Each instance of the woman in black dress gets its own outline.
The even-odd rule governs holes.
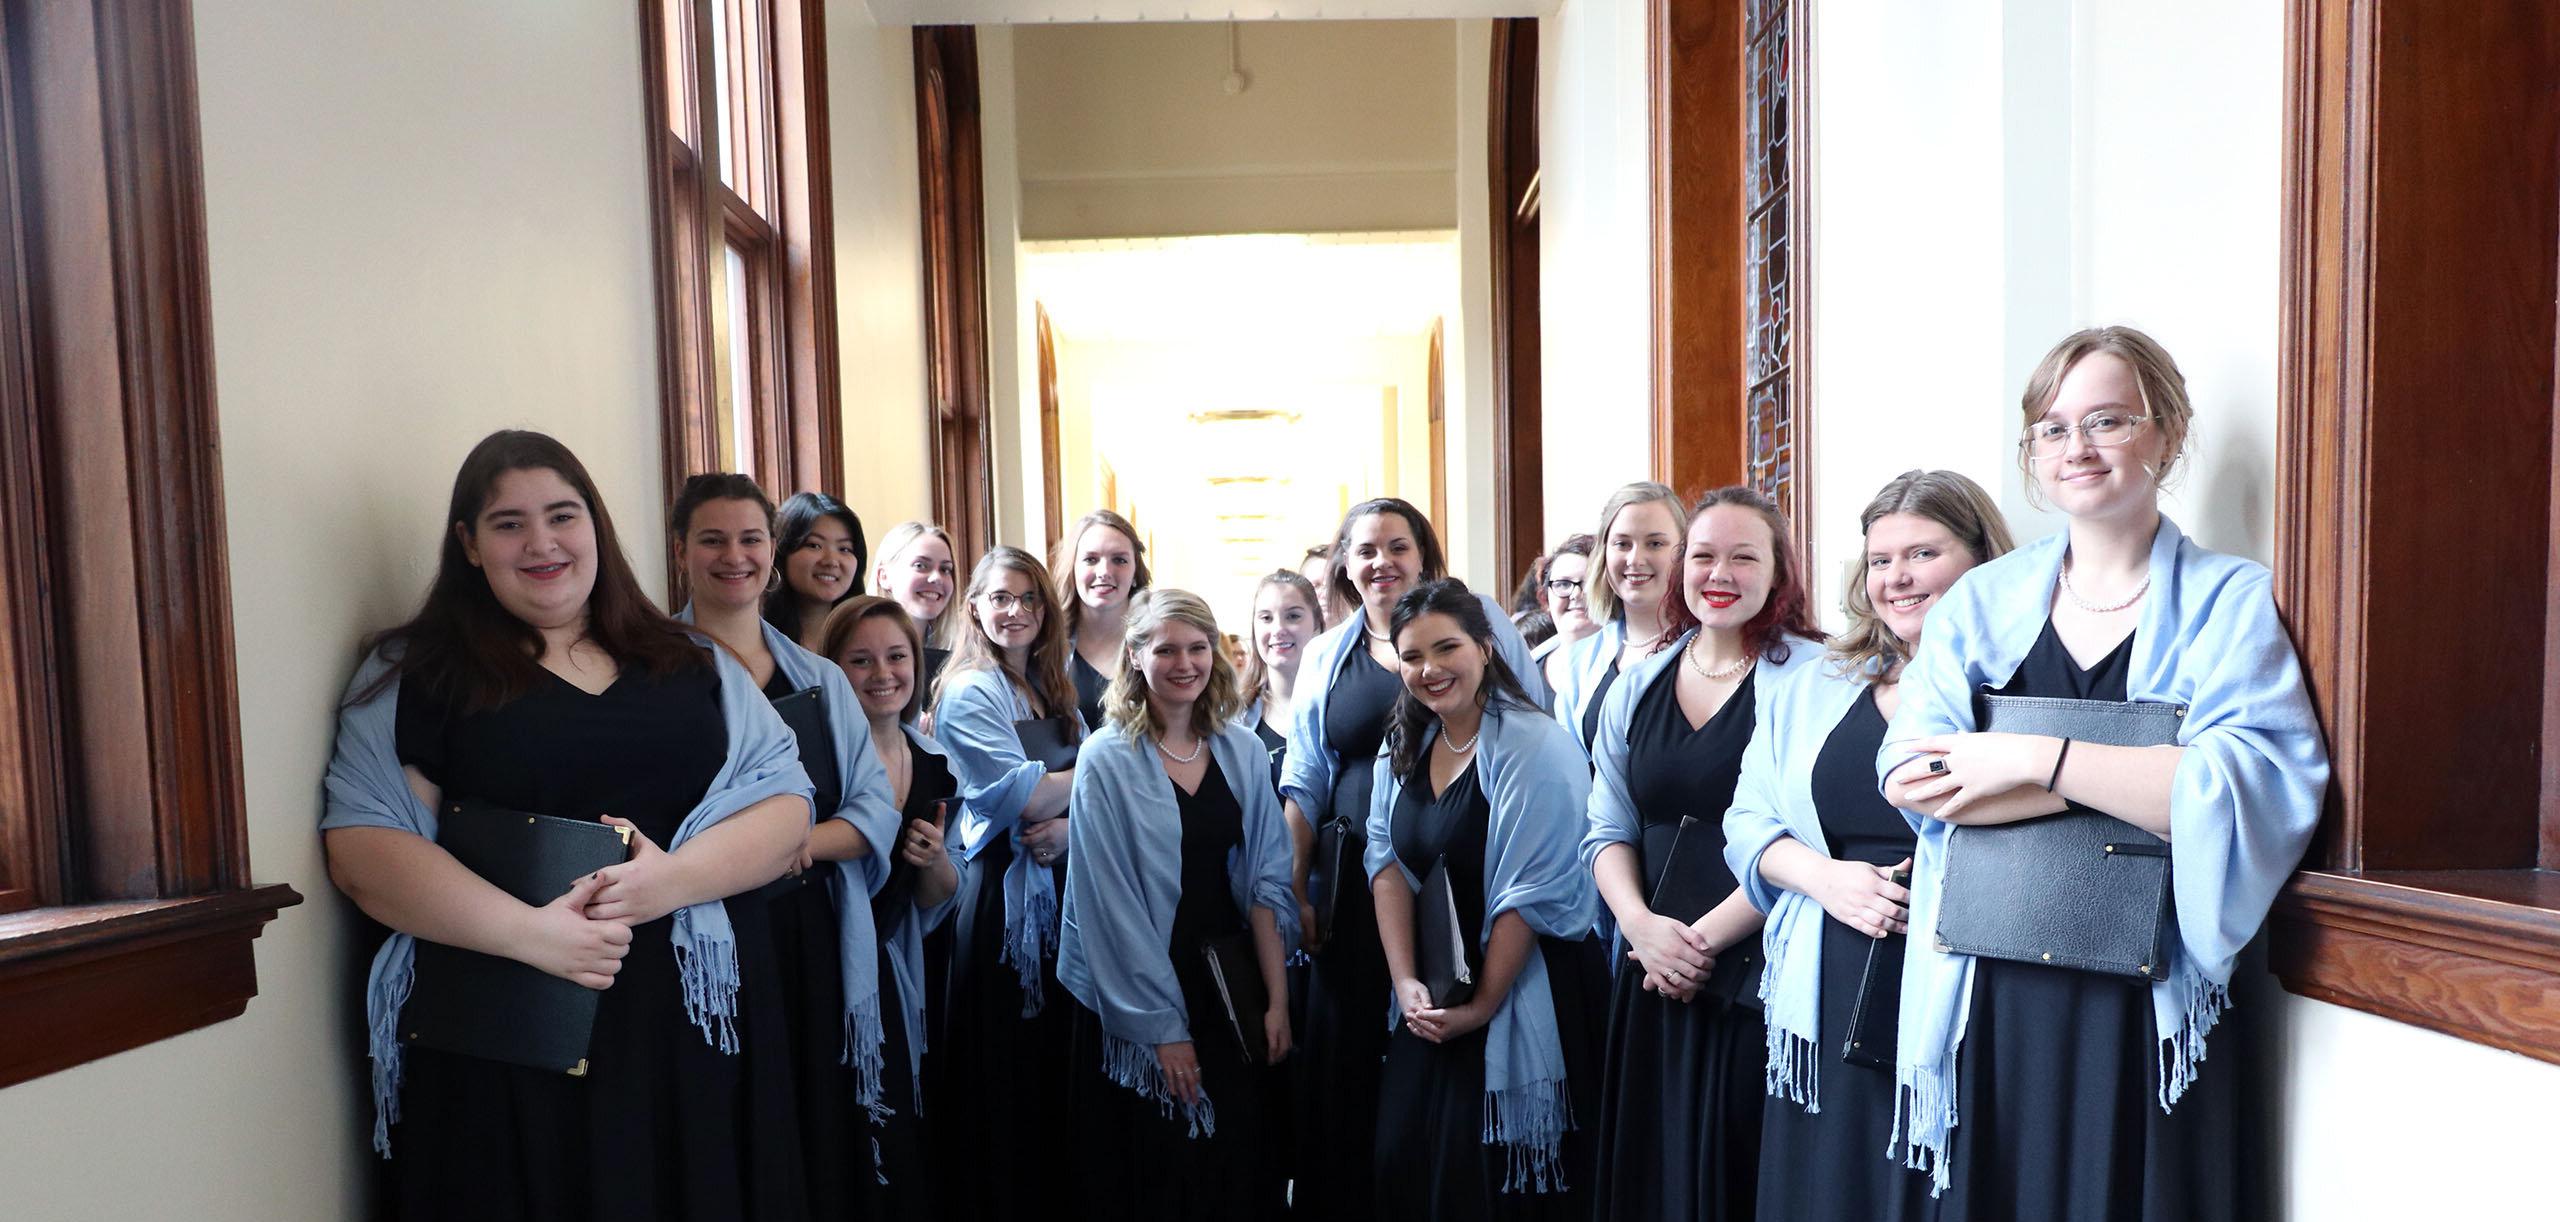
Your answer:
[[[1397,602],[1393,624],[1402,689],[1392,714],[1380,784],[1369,813],[1366,867],[1397,1008],[1397,1026],[1384,1058],[1374,1168],[1375,1215],[1407,1222],[1469,1218],[1589,1218],[1590,1141],[1574,1120],[1595,1106],[1601,973],[1589,942],[1597,898],[1575,855],[1580,813],[1589,798],[1587,771],[1567,732],[1527,698],[1510,666],[1494,649],[1493,617],[1461,582],[1427,582]]]
[[[1598,1216],[1735,1221],[1753,1216],[1766,1036],[1758,1013],[1756,937],[1761,921],[1724,862],[1721,816],[1730,802],[1764,701],[1819,656],[1802,568],[1774,505],[1756,492],[1732,486],[1710,492],[1691,511],[1678,592],[1699,625],[1676,644],[1636,665],[1607,696],[1594,743],[1595,776],[1582,854],[1616,920],[1624,949],[1613,988],[1599,1134]],[[1692,900],[1673,916],[1654,910],[1655,899],[1674,884]],[[1682,874],[1668,879],[1676,843]]]
[[[946,848],[945,832],[956,804],[957,784],[942,748],[912,724],[922,638],[899,604],[876,596],[856,596],[838,605],[820,632],[824,654],[842,669],[869,724],[871,748],[882,768],[900,827],[892,866],[882,887],[870,897],[886,1017],[883,1114],[873,1126],[881,1180],[870,1216],[915,1222],[935,1216],[935,1194],[926,1156],[929,1140],[923,1106],[942,971],[927,958],[927,934],[945,924],[960,879]]]
[[[1302,926],[1311,952],[1305,1019],[1299,1030],[1300,1062],[1293,1086],[1299,1136],[1293,1204],[1322,1218],[1368,1218],[1380,1065],[1388,1034],[1389,982],[1361,867],[1376,760],[1400,686],[1387,633],[1395,601],[1420,584],[1445,577],[1444,555],[1427,517],[1401,499],[1381,498],[1353,506],[1341,524],[1332,576],[1334,602],[1352,613],[1304,650],[1281,786],[1296,855]],[[1542,708],[1547,697],[1515,628],[1492,600],[1475,595],[1493,623],[1494,645]],[[1342,877],[1315,856],[1329,822],[1344,844]],[[1335,896],[1330,913],[1318,913],[1310,899]]]
[[[1056,602],[1070,648],[1068,668],[1077,696],[1078,709],[1090,727],[1101,725],[1103,694],[1121,667],[1125,621],[1132,599],[1152,584],[1144,547],[1134,525],[1115,511],[1099,509],[1085,515],[1064,535],[1052,565],[1056,579]]]
[[[2158,491],[2179,460],[2192,415],[2184,382],[2170,356],[2142,332],[2107,326],[2069,336],[2042,361],[2025,388],[2020,456],[2037,492],[2068,516],[2068,529],[1974,570],[1933,613],[1878,759],[1887,795],[1912,816],[1918,832],[1899,1046],[1898,1153],[1936,1179],[1944,1218],[2227,1222],[2271,1213],[2259,1117],[2245,1101],[2260,1014],[2230,1007],[2238,976],[2263,972],[2251,943],[2314,830],[2327,774],[2325,751],[2263,566],[2200,548],[2158,510]],[[2067,810],[2098,811],[2166,841],[2174,884],[2174,926],[2150,978],[1937,951],[1933,937],[1949,828],[2014,823]],[[2030,734],[1977,732],[1976,694],[1986,688],[2008,695],[2176,705],[2177,745],[2133,749]]]
[[[651,607],[631,573],[591,479],[568,450],[541,434],[505,431],[481,441],[457,474],[438,575],[417,617],[382,637],[344,707],[323,825],[332,879],[370,916],[397,931],[376,962],[371,1006],[378,1101],[384,1106],[398,1217],[494,1220],[796,1217],[795,1209],[762,1193],[745,1133],[790,1131],[792,1115],[754,1116],[737,1042],[777,1002],[777,983],[737,954],[757,905],[722,906],[794,867],[810,827],[810,790],[787,731],[738,664]],[[386,1041],[397,1025],[412,937],[504,957],[601,991],[585,1076],[575,1077]],[[550,905],[528,907],[476,876],[434,842],[434,812],[444,797],[634,828],[632,859],[587,877]],[[729,958],[740,963],[734,990],[703,968]]]
[[[1269,574],[1256,587],[1250,631],[1250,659],[1242,676],[1243,723],[1255,733],[1270,757],[1272,782],[1277,787],[1285,760],[1297,679],[1304,650],[1322,628],[1320,602],[1314,588],[1298,572],[1282,569]]]
[[[1923,1222],[1937,1215],[1926,1180],[1877,1155],[1892,1140],[1895,1091],[1893,1064],[1908,892],[1894,877],[1912,864],[1913,830],[1876,789],[1873,764],[1888,720],[1899,705],[1899,677],[1929,610],[1965,572],[2010,550],[2009,534],[1995,502],[1976,484],[1954,471],[1911,471],[1886,484],[1861,515],[1866,548],[1845,600],[1848,629],[1832,640],[1829,661],[1771,694],[1726,819],[1727,857],[1754,906],[1769,915],[1764,945],[1770,1091],[1764,1108],[1757,1211],[1762,1222]]]
[[[867,543],[859,519],[846,505],[825,493],[804,491],[789,497],[780,508],[776,527],[779,580],[767,600],[766,618],[796,643],[814,649],[821,624],[834,605],[856,593],[868,559]]]
[[[922,640],[914,711],[920,713],[924,694],[932,691],[949,654],[947,629],[955,620],[944,615],[957,591],[956,559],[948,533],[936,524],[912,520],[897,523],[882,538],[867,593],[892,599],[909,615]]]
[[[1282,969],[1284,932],[1295,917],[1288,840],[1258,742],[1233,720],[1239,694],[1207,604],[1183,590],[1158,590],[1141,597],[1129,616],[1128,658],[1106,698],[1107,722],[1080,754],[1059,976],[1078,1001],[1073,1059],[1083,1216],[1147,1219],[1247,1219],[1277,1216],[1285,1204],[1279,1185],[1261,1178],[1270,1120],[1264,1089],[1291,1041]]]
[[[1652,481],[1620,486],[1603,506],[1582,591],[1586,599],[1583,616],[1601,627],[1565,648],[1563,661],[1544,664],[1541,673],[1559,676],[1552,711],[1591,755],[1606,697],[1621,676],[1668,649],[1692,623],[1676,583],[1689,512],[1670,487]]]
[[[980,559],[967,590],[961,634],[934,699],[934,734],[948,752],[964,804],[956,836],[965,867],[954,920],[946,1017],[929,1103],[942,1206],[951,1216],[990,1219],[1045,1217],[1072,1182],[1074,1126],[1068,1099],[1071,1002],[1059,992],[1055,973],[1061,889],[1068,857],[1068,810],[1080,744],[1086,732],[1065,674],[1067,647],[1061,618],[1048,607],[1048,577],[1034,558],[1019,549],[997,546]]]

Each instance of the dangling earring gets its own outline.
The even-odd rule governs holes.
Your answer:
[[[778,567],[769,567],[767,584],[764,591],[768,594],[774,592],[780,586],[780,575]]]

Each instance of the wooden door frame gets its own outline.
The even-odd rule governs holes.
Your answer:
[[[1512,18],[1492,22],[1488,167],[1490,210],[1489,252],[1491,309],[1493,475],[1496,585],[1502,591],[1512,590],[1545,551],[1542,391],[1537,63],[1538,31],[1536,19]]]
[[[913,31],[923,238],[928,429],[934,516],[950,535],[956,557],[969,564],[994,545],[983,175],[980,139],[980,97],[975,29],[967,26],[919,26]]]

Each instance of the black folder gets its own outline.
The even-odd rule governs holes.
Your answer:
[[[1695,815],[1684,816],[1648,906],[1657,914],[1691,925],[1727,898],[1731,889],[1722,886],[1722,846],[1719,826]],[[1732,1004],[1758,1010],[1762,954],[1756,937],[1732,947],[1719,956],[1700,993]]]
[[[1328,817],[1318,829],[1309,878],[1310,905],[1314,910],[1318,943],[1328,942],[1335,928],[1337,912],[1346,883],[1362,874],[1361,841],[1347,817]]]
[[[599,992],[518,961],[419,939],[416,944],[414,983],[399,1018],[403,1043],[583,1077]],[[461,864],[525,904],[544,906],[566,893],[579,878],[629,859],[629,830],[588,821],[529,814],[469,801],[447,801],[442,809],[437,842]]]
[[[1018,720],[1013,724],[1025,759],[1039,761],[1052,774],[1075,768],[1082,740],[1073,733],[1067,714],[1050,717]]]
[[[921,869],[905,860],[902,854],[893,848],[887,878],[870,900],[877,933],[884,939],[897,932],[901,923],[912,916],[914,895]],[[948,833],[950,812],[956,799],[946,799],[935,801],[935,817]],[[899,839],[903,838],[909,820],[902,820],[899,829]]]
[[[1251,1065],[1268,1064],[1269,1052],[1263,1020],[1270,1003],[1253,937],[1248,931],[1210,939],[1202,944],[1203,956],[1227,1024]]]
[[[1871,940],[1841,1052],[1844,1061],[1863,1067],[1893,1069],[1898,1047],[1899,1000],[1907,937],[1901,933]],[[1908,869],[1896,869],[1891,881],[1908,888],[1911,876]]]
[[[843,800],[842,780],[820,688],[810,687],[773,699],[770,704],[795,735],[799,758],[816,791],[814,820],[823,820],[836,814],[835,806]]]
[[[1935,933],[1940,950],[2156,980],[2167,977],[2167,954],[2176,936],[2168,842],[2112,816],[2077,806],[2064,813],[2002,825],[1956,827],[1949,836]],[[1980,693],[1980,730],[2061,737],[2113,746],[2142,747],[2175,744],[2185,709],[2172,704],[2004,696]]]
[[[1445,859],[1435,864],[1417,897],[1415,922],[1417,973],[1438,1008],[1463,1005],[1475,992],[1474,949],[1467,943]]]

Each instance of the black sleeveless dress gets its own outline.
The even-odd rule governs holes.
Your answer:
[[[1618,660],[1613,657],[1595,683],[1582,711],[1579,721],[1579,737],[1586,756],[1592,754],[1600,731],[1600,721],[1605,698],[1620,676]]]
[[[1959,1122],[1950,1135],[1950,1185],[1941,1199],[1942,1218],[1984,1222],[2021,1218],[2084,1222],[2230,1222],[2274,1216],[2262,1143],[2241,1117],[2243,1091],[2259,1064],[2258,1012],[2245,1006],[2227,1009],[2212,1036],[2213,1054],[2169,1114],[2161,1112],[2159,1036],[2148,983],[2071,969],[1979,958],[1957,1070]],[[2126,700],[2134,639],[2130,638],[2089,669],[2078,666],[2049,623],[2001,694],[2105,700]]]
[[[1299,1033],[1293,1096],[1298,1134],[1292,1207],[1312,1217],[1349,1220],[1369,1219],[1372,1196],[1371,1166],[1379,1105],[1380,1059],[1385,1052],[1391,992],[1367,877],[1342,879],[1331,938],[1314,956],[1308,973],[1305,1022]],[[1371,657],[1363,641],[1355,639],[1345,653],[1328,695],[1321,748],[1336,758],[1330,816],[1348,821],[1351,861],[1362,862],[1375,760],[1401,683]]]
[[[749,1079],[788,1064],[783,1058],[724,1055],[686,1017],[668,917],[639,925],[613,984],[599,998],[586,1076],[578,1078],[417,1047],[406,1049],[400,1123],[392,1128],[392,1209],[399,1218],[505,1222],[516,1219],[788,1219],[807,1215],[799,1174],[772,1181],[748,1134],[798,1152],[797,1116],[787,1085]],[[659,678],[628,668],[604,693],[590,695],[545,670],[532,691],[494,710],[465,712],[409,682],[401,685],[395,717],[396,751],[447,795],[567,818],[622,817],[663,848],[705,793],[725,760],[727,739],[716,672],[706,667]],[[741,954],[738,1033],[744,1047],[788,1048],[780,989],[769,955]],[[772,945],[764,903],[743,895],[726,903],[741,951]]]
[[[1642,989],[1643,968],[1618,952],[1599,1128],[1598,1218],[1739,1220],[1753,1217],[1766,1065],[1765,1030],[1748,976],[1757,970],[1757,940],[1749,939],[1720,956],[1711,980],[1686,1004]],[[1756,666],[1706,724],[1692,729],[1678,703],[1679,660],[1673,661],[1640,696],[1629,726],[1627,774],[1639,819],[1641,871],[1646,896],[1655,892],[1684,815],[1700,815],[1691,833],[1713,838],[1707,862],[1720,898],[1738,886],[1722,859],[1722,814],[1730,805],[1755,722]],[[1737,992],[1743,1005],[1718,999]]]
[[[1502,1191],[1510,1170],[1507,1148],[1485,1142],[1485,1060],[1491,1023],[1442,1044],[1423,1040],[1399,1023],[1388,1043],[1382,1076],[1375,1154],[1376,1216],[1401,1222],[1473,1222],[1476,1218],[1584,1220],[1595,1216],[1589,1191],[1593,1145],[1586,1125],[1567,1130],[1562,1145],[1562,1187],[1547,1193]],[[1396,859],[1419,879],[1445,861],[1465,946],[1481,949],[1485,932],[1484,874],[1491,811],[1473,762],[1435,796],[1427,796],[1427,777],[1403,787],[1390,824]],[[1596,1105],[1598,981],[1586,940],[1540,936],[1533,951],[1544,959],[1576,1119]]]
[[[912,1034],[906,1028],[906,1009],[885,949],[906,922],[919,919],[914,906],[915,870],[897,862],[883,888],[872,897],[874,924],[883,948],[878,969],[884,1025],[883,1103],[891,1110],[866,1130],[877,1152],[878,1173],[866,1216],[917,1222],[936,1217],[930,1151],[929,1109],[920,1115],[919,1093],[910,1069]],[[933,822],[935,802],[955,797],[958,785],[945,759],[920,749],[901,731],[896,747],[906,751],[910,768],[909,792],[899,812],[901,830],[914,821]],[[947,975],[928,936],[925,951],[925,1031],[932,1032],[941,1007],[940,986]],[[916,1071],[931,1091],[934,1040],[928,1035],[924,1060]]]
[[[1766,1098],[1758,1185],[1760,1222],[1818,1222],[1829,1219],[1883,1222],[1925,1222],[1938,1216],[1928,1178],[1883,1155],[1894,1129],[1895,1071],[1846,1061],[1841,1054],[1873,940],[1824,913],[1822,931],[1816,1040],[1820,1111],[1816,1113],[1775,1094]],[[1874,765],[1887,727],[1871,687],[1862,692],[1827,737],[1815,761],[1810,790],[1832,858],[1891,868],[1914,854],[1916,837],[1897,809],[1882,799]],[[1897,936],[1886,950],[1898,954],[1902,940]]]
[[[1070,649],[1068,664],[1069,677],[1077,695],[1078,710],[1088,727],[1100,728],[1104,723],[1102,703],[1111,681],[1086,661],[1080,653]]]
[[[1295,1099],[1301,1054],[1292,1053],[1293,1059],[1273,1069],[1265,1081],[1265,1134],[1256,1190],[1271,1199],[1288,1200],[1299,1162],[1296,1153],[1298,1130]],[[1284,972],[1293,1040],[1303,1040],[1307,1025],[1308,957],[1288,946]],[[1286,734],[1257,717],[1252,727],[1270,762],[1269,778],[1276,794],[1286,762],[1288,743]]]
[[[1181,890],[1166,950],[1181,990],[1193,1048],[1214,1116],[1214,1131],[1194,1138],[1182,1116],[1168,1118],[1157,1104],[1112,1081],[1102,1070],[1106,1034],[1097,1013],[1075,1006],[1075,1107],[1084,1217],[1160,1221],[1264,1218],[1279,1214],[1283,1201],[1275,1194],[1256,1201],[1253,1184],[1268,1135],[1263,1128],[1265,1067],[1251,1062],[1227,1021],[1202,950],[1203,944],[1250,928],[1233,902],[1228,857],[1242,842],[1242,807],[1213,759],[1194,794],[1168,782],[1180,813]]]

